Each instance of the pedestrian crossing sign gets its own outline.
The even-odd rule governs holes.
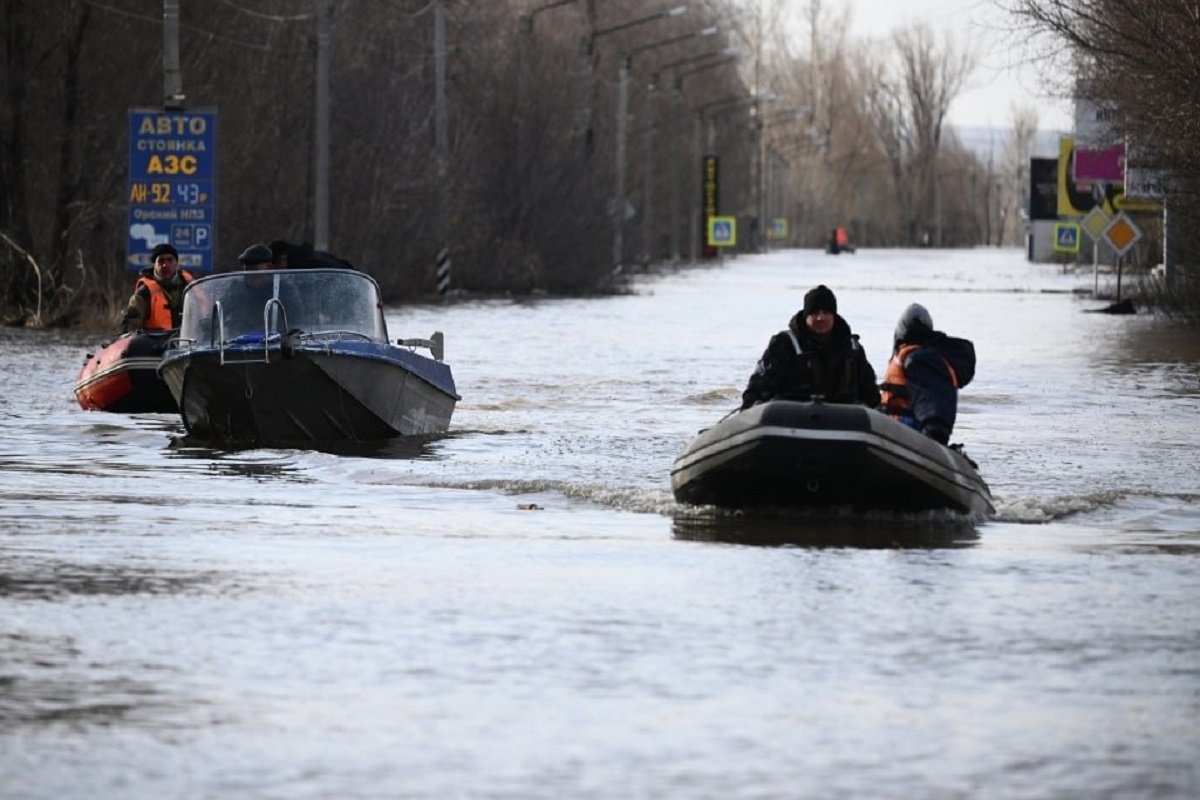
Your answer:
[[[1052,248],[1055,252],[1076,253],[1080,252],[1080,227],[1078,223],[1056,223],[1054,227],[1054,239]]]
[[[709,246],[720,247],[732,247],[736,245],[736,218],[732,216],[711,216],[708,221],[706,242]]]

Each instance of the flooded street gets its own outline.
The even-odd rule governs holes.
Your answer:
[[[1145,313],[1128,317],[1090,313],[1092,276],[1026,263],[1020,251],[872,251],[837,257],[791,250],[636,281],[630,295],[592,300],[484,301],[389,309],[392,339],[443,332],[461,400],[447,437],[353,451],[213,450],[183,440],[178,417],[81,412],[70,394],[77,369],[102,336],[0,329],[0,796],[7,800],[78,798],[861,798],[1096,797],[1193,798],[1200,795],[1200,433],[1200,335]],[[757,358],[817,282],[827,285],[881,375],[898,315],[912,301],[926,305],[938,329],[975,341],[979,371],[961,396],[953,442],[963,442],[995,496],[995,518],[841,513],[761,518],[676,506],[670,493],[669,466],[694,435],[735,407]]]

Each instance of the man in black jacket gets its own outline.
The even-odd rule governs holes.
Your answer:
[[[902,313],[894,333],[894,351],[885,370],[881,386],[883,410],[895,418],[943,444],[947,444],[956,420],[958,390],[968,384],[974,377],[976,360],[973,343],[965,339],[948,336],[942,332],[934,330],[931,316],[924,306],[914,302]]]
[[[834,293],[824,285],[818,285],[805,295],[803,309],[790,320],[788,329],[773,336],[749,381],[742,400],[742,409],[773,399],[801,400],[805,401],[820,398],[827,402],[854,403],[875,407],[880,401],[875,375],[858,340],[844,319],[837,314],[837,302]]]

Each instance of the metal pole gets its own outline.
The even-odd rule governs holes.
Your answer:
[[[623,231],[625,198],[624,193],[626,129],[628,90],[629,59],[623,59],[619,72],[616,118],[616,179],[612,210],[613,218],[613,250],[612,259],[614,275],[621,273],[623,256]]]
[[[1173,281],[1173,275],[1174,269],[1169,208],[1169,197],[1163,196],[1163,279],[1164,289],[1169,288]]]
[[[444,10],[442,0],[435,0],[434,9],[435,91],[435,131],[437,186],[437,248],[435,270],[438,295],[445,295],[449,290],[451,273],[450,254],[448,242],[448,201],[446,195],[446,185],[448,170],[448,150],[447,115],[445,89],[446,83],[446,55]]]
[[[681,157],[677,157],[670,170],[670,232],[671,266],[674,267],[680,259],[680,223],[679,219],[680,207],[680,173],[683,168],[680,162],[686,163],[686,159],[682,156],[683,150],[679,146],[679,142],[681,130],[678,121],[679,92],[673,91],[671,97],[671,112],[669,121],[670,139],[670,147],[678,151]]]
[[[328,249],[329,231],[329,128],[330,115],[329,78],[330,66],[329,47],[331,22],[330,18],[331,0],[316,0],[317,34],[314,177],[314,249]]]
[[[751,243],[754,252],[763,252],[764,233],[766,224],[765,215],[765,173],[766,167],[764,155],[765,137],[765,125],[762,115],[762,102],[756,97],[755,106],[754,133],[755,147],[754,151],[755,181],[754,189],[755,215],[757,222],[754,228],[754,237]]]
[[[692,204],[701,203],[700,170],[700,141],[703,122],[702,114],[697,113],[694,118],[692,152],[692,158],[689,166],[692,176],[692,200],[688,202],[689,230],[689,243],[690,262],[693,266],[698,263],[699,218],[703,205],[698,208]]]
[[[653,194],[654,164],[654,141],[656,133],[654,111],[657,83],[650,83],[646,99],[646,143],[645,147],[642,215],[643,231],[642,262],[648,265],[652,259],[652,228],[654,198]]]
[[[182,74],[180,64],[179,30],[180,26],[180,0],[164,0],[163,6],[164,34],[164,53],[163,57],[164,77],[164,108],[181,108],[185,98],[182,88]]]
[[[530,50],[532,46],[533,16],[527,15],[521,18],[517,41],[518,51],[518,84],[516,126],[516,178],[514,188],[517,208],[521,207],[521,186],[524,181],[526,109],[528,105],[530,61]]]
[[[594,87],[594,52],[596,33],[596,0],[586,0],[585,11],[587,33],[584,35],[582,44],[581,95],[579,110],[579,127],[585,159],[591,157],[594,147],[594,133],[592,125],[592,114]]]

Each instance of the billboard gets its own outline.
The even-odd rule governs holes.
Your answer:
[[[1075,150],[1074,176],[1075,182],[1101,182],[1122,184],[1125,180],[1125,144],[1120,144],[1099,148],[1088,148],[1080,147]]]
[[[1057,177],[1058,159],[1032,158],[1030,165],[1029,219],[1034,220],[1058,220],[1057,205],[1058,201],[1057,188]]]
[[[1074,137],[1062,136],[1060,140],[1060,152],[1057,168],[1057,212],[1059,217],[1082,217],[1095,207],[1100,207],[1110,216],[1116,213],[1113,204],[1115,197],[1121,193],[1119,185],[1099,182],[1089,183],[1079,183],[1074,178],[1075,154],[1076,150]]]
[[[129,189],[127,197],[127,268],[137,270],[150,265],[150,252],[158,244],[171,244],[179,253],[180,266],[191,272],[209,272],[215,267],[216,153],[217,117],[215,109],[179,110],[131,109],[128,114],[129,136]]]

